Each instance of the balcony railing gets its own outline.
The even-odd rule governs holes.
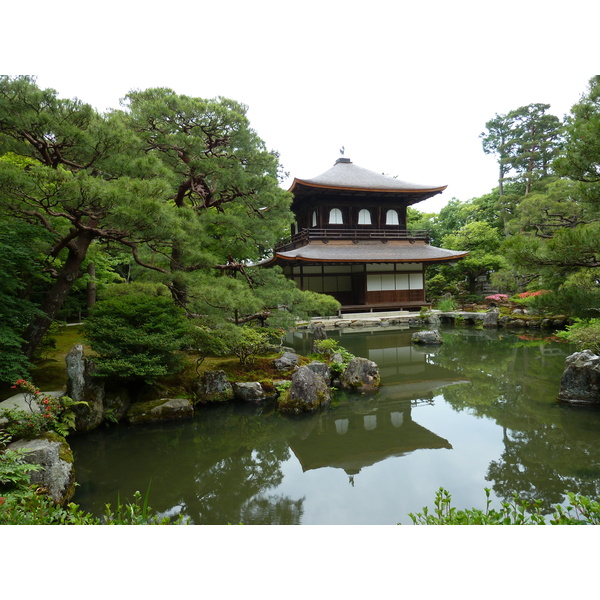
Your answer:
[[[325,243],[331,240],[348,240],[352,241],[367,240],[378,240],[385,241],[390,240],[429,241],[429,230],[383,229],[371,229],[367,228],[357,229],[325,229],[311,228],[309,229],[304,229],[287,240],[277,246],[276,250],[280,252],[293,249],[315,240],[319,240]]]

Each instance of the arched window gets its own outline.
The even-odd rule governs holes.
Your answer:
[[[343,219],[341,210],[337,208],[333,208],[335,209],[331,209],[329,216],[329,224],[343,224]]]
[[[316,211],[313,211],[312,216],[312,227],[316,227],[317,225],[317,215]]]
[[[392,209],[393,210],[388,210],[386,214],[386,225],[399,225],[398,215],[397,211]]]
[[[365,209],[361,209],[359,212],[358,217],[358,224],[361,225],[371,225],[371,216],[369,211]]]

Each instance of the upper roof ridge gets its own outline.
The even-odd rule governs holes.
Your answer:
[[[381,191],[430,191],[438,193],[444,190],[448,186],[427,185],[408,182],[366,169],[355,164],[347,157],[339,157],[331,168],[320,175],[310,179],[295,179],[289,191],[293,191],[294,187],[299,184],[313,187]]]

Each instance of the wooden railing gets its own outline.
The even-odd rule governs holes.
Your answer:
[[[385,229],[371,229],[367,228],[355,229],[325,229],[311,228],[309,229],[304,229],[276,247],[276,251],[286,251],[308,243],[314,240],[320,240],[326,242],[330,240],[350,240],[354,241],[365,240],[396,240],[401,239],[413,242],[417,240],[429,241],[429,230]]]

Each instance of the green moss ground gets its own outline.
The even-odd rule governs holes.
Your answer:
[[[180,373],[161,379],[156,386],[165,397],[187,397],[193,381],[205,370],[224,370],[230,381],[258,381],[269,387],[274,380],[290,379],[292,373],[280,372],[275,369],[273,361],[280,353],[272,353],[253,359],[243,366],[236,357],[207,357],[197,369],[197,355],[186,354],[185,367]],[[43,356],[35,361],[30,380],[43,391],[52,391],[65,389],[67,380],[65,358],[74,345],[83,343],[85,356],[93,356],[91,348],[85,344],[82,325],[61,326],[53,336],[55,342],[43,352]],[[7,385],[5,389],[0,389],[0,400],[13,396],[15,392]],[[299,364],[308,364],[309,360],[301,356]]]

